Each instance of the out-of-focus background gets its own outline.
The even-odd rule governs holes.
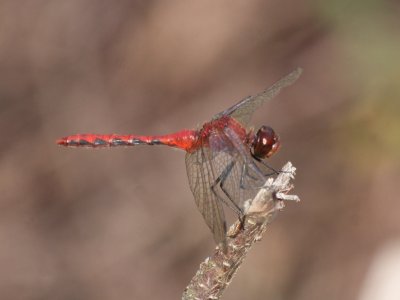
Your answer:
[[[399,299],[400,229],[399,169],[400,137],[400,5],[398,1],[277,1],[97,1],[2,0],[0,8],[0,299],[178,299],[200,263],[215,248],[212,236],[197,210],[187,182],[183,152],[163,147],[144,147],[96,150],[59,148],[54,143],[58,137],[76,133],[116,133],[161,134],[198,126],[242,98],[260,91],[298,66],[305,68],[301,79],[255,113],[252,125],[272,125],[281,136],[283,148],[269,163],[278,168],[290,160],[298,169],[294,192],[302,198],[301,204],[290,203],[272,224],[268,233],[254,248],[225,294],[223,299]]]

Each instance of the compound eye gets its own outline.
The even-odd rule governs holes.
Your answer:
[[[271,127],[267,126],[262,126],[257,132],[254,139],[252,147],[253,147],[253,155],[261,159],[272,156],[276,152],[277,152],[280,146],[279,136],[277,135]]]

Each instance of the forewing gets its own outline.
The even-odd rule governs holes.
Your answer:
[[[216,195],[211,191],[211,185],[215,182],[216,177],[211,164],[212,159],[211,158],[212,153],[208,147],[200,147],[198,150],[192,153],[187,153],[185,159],[188,178],[190,187],[195,199],[196,204],[206,223],[211,230],[217,243],[225,243],[226,228],[225,217],[222,205],[218,200]]]
[[[254,174],[253,168],[259,169],[254,164],[252,157],[240,138],[231,127],[227,127],[214,132],[209,137],[210,147],[212,150],[211,164],[215,173],[219,177],[218,184],[214,187],[219,199],[223,202],[237,214],[243,214],[243,202],[255,195],[258,189],[264,183],[264,177],[261,171]]]
[[[258,165],[255,162],[248,149],[239,136],[232,128],[226,127],[224,130],[224,136],[227,143],[231,144],[230,152],[221,153],[221,155],[229,157],[236,162],[235,167],[226,179],[224,183],[224,188],[231,195],[237,206],[241,208],[243,213],[243,205],[245,200],[253,199],[258,191],[265,183],[266,179],[265,172],[259,169]]]
[[[216,128],[209,133],[207,142],[195,152],[186,154],[186,165],[190,188],[194,196],[196,204],[208,226],[213,233],[216,243],[225,242],[226,228],[225,218],[222,203],[226,204],[230,208],[237,214],[243,214],[243,204],[245,200],[253,198],[265,181],[265,177],[255,164],[253,159],[243,143],[233,129],[228,127],[220,129]]]
[[[267,101],[273,98],[285,87],[289,86],[295,82],[300,76],[302,72],[302,68],[297,68],[289,74],[278,81],[270,87],[262,92],[254,96],[250,96],[241,100],[241,101],[224,111],[214,116],[214,119],[221,117],[223,115],[229,115],[244,125],[248,124],[255,110],[256,110]]]

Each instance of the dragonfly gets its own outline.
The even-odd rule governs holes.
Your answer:
[[[225,215],[224,207],[231,209],[242,221],[245,214],[245,201],[250,199],[262,187],[269,176],[279,173],[264,161],[279,150],[281,144],[279,136],[270,126],[263,125],[256,131],[248,125],[254,112],[267,101],[279,94],[282,89],[291,85],[299,78],[302,72],[302,68],[297,68],[265,90],[253,96],[248,96],[229,108],[217,114],[209,121],[203,124],[201,128],[189,130],[185,129],[171,134],[150,136],[129,134],[125,135],[115,134],[78,134],[67,136],[57,140],[57,144],[69,147],[91,147],[95,148],[123,146],[152,145],[165,145],[186,151],[185,161],[188,180],[197,207],[211,231],[217,244],[226,245],[227,224]]]

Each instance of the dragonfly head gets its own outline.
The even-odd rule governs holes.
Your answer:
[[[263,125],[257,132],[254,137],[252,145],[253,155],[256,157],[261,159],[270,157],[279,150],[280,146],[280,142],[279,137],[274,131],[271,127]]]

